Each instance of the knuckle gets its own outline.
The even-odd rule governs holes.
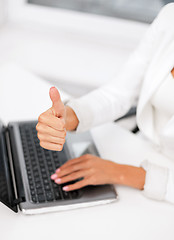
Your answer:
[[[38,139],[42,138],[41,137],[39,131],[37,134]]]
[[[56,141],[57,144],[63,145],[64,143],[64,139],[58,138]]]
[[[91,165],[91,161],[88,157],[85,161],[88,167],[89,166]]]
[[[94,167],[93,169],[92,167],[88,170],[90,175],[93,176],[95,173]]]
[[[40,127],[39,123],[36,125],[36,129],[38,132]]]
[[[59,132],[59,137],[63,138],[64,140],[66,136],[66,132],[64,130],[63,132]]]
[[[83,157],[84,160],[88,160],[88,154],[85,154]]]
[[[45,119],[45,114],[43,113],[41,114],[40,115],[38,119],[39,122],[43,122]]]
[[[40,146],[44,148],[45,145],[43,141],[40,141]]]
[[[62,151],[63,147],[63,145],[58,145],[57,148],[58,151]]]
[[[38,123],[39,121],[40,123],[42,118],[41,115],[39,115],[38,119]]]
[[[57,119],[59,120],[59,126],[62,130],[63,128],[64,130],[65,124],[61,119]]]
[[[62,126],[64,129],[65,125],[65,119],[63,119],[65,118],[61,119]]]
[[[62,129],[66,128],[65,127],[65,123],[61,121],[61,125],[60,123]]]
[[[64,177],[62,180],[65,182],[67,182],[71,181],[71,177],[70,176],[66,176],[68,177]]]
[[[94,175],[90,176],[88,179],[88,183],[93,184],[97,183],[96,182],[96,179]]]
[[[76,170],[76,166],[74,165],[71,166],[71,171],[75,171]],[[77,175],[75,174],[77,173],[73,173],[73,176]]]
[[[63,144],[64,146],[65,140],[66,139],[61,139],[61,144]]]
[[[73,179],[78,179],[79,178],[79,174],[78,173],[74,173],[73,175]]]

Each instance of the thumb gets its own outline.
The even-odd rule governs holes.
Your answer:
[[[52,108],[54,112],[57,117],[64,117],[64,105],[62,101],[61,100],[59,92],[57,89],[58,88],[52,87],[51,87],[49,92],[52,103]]]

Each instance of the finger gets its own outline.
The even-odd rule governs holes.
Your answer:
[[[88,172],[83,170],[81,171],[75,172],[70,174],[70,175],[55,179],[54,181],[56,182],[54,183],[61,184],[75,180],[76,180],[83,177],[87,176]]]
[[[73,165],[81,162],[89,159],[91,157],[88,157],[92,155],[87,156],[89,155],[82,155],[84,156],[80,156],[80,157],[69,160],[63,165],[61,166],[59,171],[64,169]]]
[[[40,145],[41,147],[46,149],[49,150],[58,151],[62,151],[63,147],[63,145],[51,143],[49,142],[40,141]]]
[[[65,126],[65,121],[63,119],[59,118],[56,117],[51,114],[44,112],[46,113],[41,114],[38,119],[38,123],[39,122],[47,126],[51,126],[50,127],[55,129],[56,130],[64,130]]]
[[[73,184],[65,186],[63,188],[64,191],[70,191],[79,189],[88,185],[89,185],[89,181],[88,178],[84,178],[84,179]]]
[[[57,144],[61,144],[61,145],[65,143],[65,139],[63,138],[55,137],[50,135],[46,135],[44,134],[38,133],[38,137],[40,141],[48,142]]]
[[[66,134],[66,131],[65,130],[61,130],[59,131],[52,128],[43,124],[39,123],[36,125],[36,129],[39,133],[46,134],[56,137],[63,138],[65,138]]]
[[[56,170],[57,178],[61,178],[65,176],[74,173],[72,172],[76,172],[83,169],[87,169],[87,166],[86,168],[85,163],[81,162],[79,163],[78,163],[68,167],[68,168],[61,170],[57,171]]]
[[[64,115],[64,105],[61,100],[59,92],[57,89],[58,88],[53,87],[51,89],[50,87],[50,92],[49,92],[52,103],[52,108],[54,109],[55,113],[56,116],[59,117],[63,117]]]

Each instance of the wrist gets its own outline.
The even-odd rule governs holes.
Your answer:
[[[66,117],[65,118],[65,127],[67,131],[72,131],[76,129],[79,123],[79,121],[76,114],[75,113],[71,107],[67,106],[65,106]]]
[[[142,168],[141,167],[137,167],[126,165],[117,164],[116,168],[117,168],[115,176],[115,183],[118,184],[129,186],[135,188],[142,190],[143,190],[145,182],[146,171]]]

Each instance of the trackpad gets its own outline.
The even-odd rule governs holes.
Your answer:
[[[67,136],[67,142],[68,148],[70,152],[70,154],[72,158],[76,158],[86,154],[90,154],[94,155],[99,156],[99,154],[97,150],[91,135],[89,131],[88,132],[80,133],[68,133]]]

